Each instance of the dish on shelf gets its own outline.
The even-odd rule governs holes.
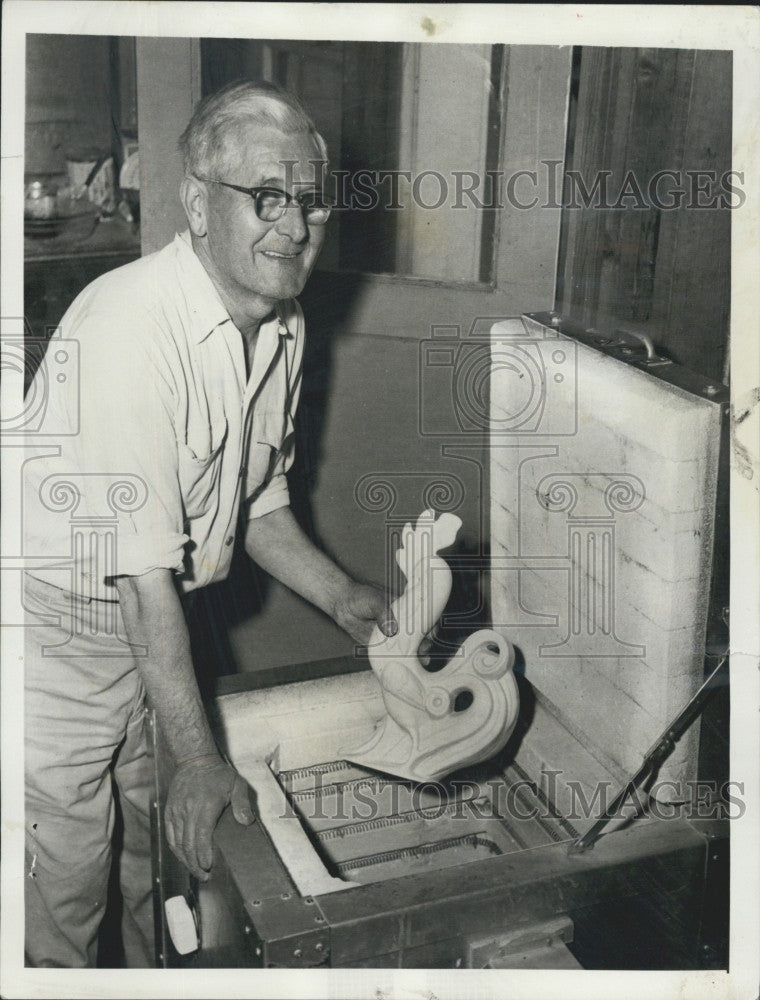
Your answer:
[[[44,219],[24,218],[24,229],[25,235],[33,237],[49,237],[57,235],[62,229],[66,220],[59,217]]]
[[[85,230],[97,220],[97,208],[86,199],[79,199],[75,200],[59,196],[56,200],[56,210],[55,214],[47,218],[24,217],[24,229],[25,235],[35,238],[50,238],[59,234],[64,230]]]

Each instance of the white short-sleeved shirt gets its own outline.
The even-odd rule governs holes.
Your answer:
[[[290,503],[285,475],[294,458],[294,415],[300,393],[304,336],[303,315],[296,300],[283,301],[259,331],[251,373],[247,383],[243,341],[191,244],[185,232],[164,249],[99,277],[79,295],[61,322],[61,337],[78,343],[79,377],[47,383],[48,398],[44,437],[31,437],[24,478],[24,547],[34,562],[31,575],[86,596],[114,599],[113,575],[139,575],[163,566],[176,572],[180,589],[186,592],[224,578],[228,573],[240,507],[248,518],[258,517]],[[51,561],[40,567],[40,556]]]

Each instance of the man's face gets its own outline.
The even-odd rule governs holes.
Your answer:
[[[277,301],[299,295],[324,241],[325,225],[307,225],[300,207],[293,201],[280,218],[273,222],[262,222],[256,215],[254,200],[248,195],[217,184],[208,184],[206,235],[199,254],[235,320],[264,315]],[[225,167],[213,179],[248,187],[272,186],[294,194],[313,189],[320,181],[320,169],[308,161],[320,160],[320,152],[314,140],[306,133],[287,133],[246,123],[228,146]]]

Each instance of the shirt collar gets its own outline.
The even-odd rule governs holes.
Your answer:
[[[193,338],[196,343],[201,343],[216,329],[226,323],[232,324],[231,318],[206,270],[192,248],[189,229],[175,235],[174,243],[178,259],[182,270],[187,279],[184,290],[193,320]],[[284,300],[276,304],[275,317],[279,336],[294,337],[296,324],[296,311],[292,300]],[[273,321],[269,320],[262,323],[262,327]]]
[[[200,343],[216,328],[226,323],[231,323],[231,319],[210,277],[192,247],[189,230],[175,234],[174,245],[178,263],[183,277],[183,291],[192,319],[192,336],[195,343]]]

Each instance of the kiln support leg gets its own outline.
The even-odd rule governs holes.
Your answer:
[[[511,930],[496,938],[481,939],[470,943],[467,952],[467,968],[518,969],[582,969],[581,965],[570,952],[567,946],[573,939],[573,922],[568,916],[563,915]]]

